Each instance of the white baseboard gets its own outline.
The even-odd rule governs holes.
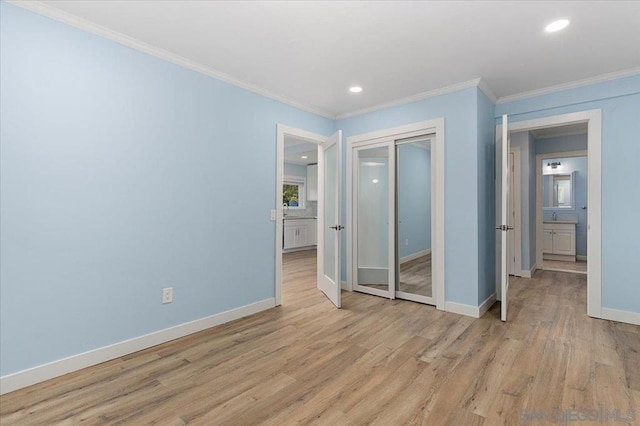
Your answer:
[[[475,318],[480,318],[496,301],[496,293],[493,293],[484,301],[479,306],[475,306],[463,304],[452,302],[445,302],[445,311],[462,315],[469,316]]]
[[[75,371],[111,360],[213,327],[275,307],[275,298],[270,298],[220,313],[134,338],[48,363],[4,376],[0,378],[0,394],[4,394]]]
[[[617,310],[603,307],[601,310],[601,318],[604,319],[621,322],[637,325],[640,325],[640,313],[636,312]]]
[[[576,259],[579,261],[586,261],[588,260],[588,256],[586,255],[576,255]]]
[[[401,264],[405,263],[418,258],[422,257],[431,253],[431,249],[425,249],[427,250],[420,251],[406,256],[399,259]]]
[[[496,301],[496,293],[494,292],[479,306],[478,311],[478,318],[482,317],[492,306]]]
[[[445,302],[445,311],[453,313],[472,317],[477,318],[478,312],[478,307],[470,305],[463,304],[452,302]]]
[[[522,277],[527,278],[531,278],[534,274],[537,268],[537,266],[535,263],[531,268],[530,270],[522,270],[521,275]]]

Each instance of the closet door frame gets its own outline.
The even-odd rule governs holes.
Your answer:
[[[347,275],[346,290],[354,291],[354,284],[357,277],[357,217],[354,213],[355,195],[354,186],[357,176],[354,170],[355,149],[363,147],[386,143],[393,152],[390,156],[390,163],[393,158],[393,172],[392,181],[393,189],[392,193],[394,202],[389,204],[393,211],[389,216],[389,220],[395,225],[389,227],[393,237],[389,239],[390,250],[390,271],[393,264],[393,293],[396,298],[395,286],[396,246],[395,211],[396,207],[395,198],[396,194],[395,187],[395,145],[397,140],[420,136],[435,134],[432,140],[432,256],[432,297],[438,310],[445,310],[445,209],[444,202],[445,168],[445,151],[444,118],[430,120],[348,137],[346,151],[346,168],[347,231],[346,235],[347,243],[346,269]],[[407,301],[415,299],[407,297]]]

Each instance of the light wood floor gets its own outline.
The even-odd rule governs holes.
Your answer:
[[[543,269],[548,270],[557,270],[562,271],[582,273],[587,274],[587,261],[578,261],[574,262],[566,261],[543,260]]]
[[[511,279],[510,322],[500,322],[498,303],[480,320],[448,313],[420,304],[343,291],[343,309],[337,310],[315,288],[315,252],[302,252],[285,255],[283,306],[271,310],[3,396],[0,400],[0,423],[8,425],[88,424],[237,425],[264,424],[279,425],[302,424],[341,425],[363,424],[520,425],[521,410],[565,408],[601,408],[625,410],[640,407],[640,327],[586,317],[586,276],[538,270],[533,279]]]

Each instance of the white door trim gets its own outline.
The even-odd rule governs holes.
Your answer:
[[[319,147],[328,137],[280,124],[277,124],[276,157],[276,196],[275,200],[276,220],[275,247],[275,305],[278,306],[282,304],[282,252],[283,230],[283,207],[282,202],[284,174],[284,143],[285,135],[288,135],[306,139],[310,142],[317,144]],[[322,172],[318,167],[318,178],[320,178]]]
[[[602,148],[602,114],[600,109],[578,112],[509,123],[510,131],[524,131],[569,124],[586,122],[588,126],[588,133],[587,137],[588,145],[588,222],[587,226],[588,238],[587,314],[592,317],[602,318],[602,211],[601,206],[602,192],[602,174],[601,170]],[[496,132],[501,131],[502,126],[498,124]],[[537,241],[536,252],[539,245]]]
[[[432,265],[433,291],[437,309],[445,310],[445,240],[444,236],[445,222],[445,207],[444,203],[445,179],[445,154],[444,117],[411,124],[348,137],[346,141],[347,161],[346,167],[347,215],[347,290],[353,291],[354,218],[353,187],[353,148],[376,144],[382,142],[394,142],[399,139],[435,133],[432,145],[432,157],[433,161],[432,178],[434,207],[432,211]],[[389,241],[391,252],[396,250],[392,247],[396,244],[393,239]]]

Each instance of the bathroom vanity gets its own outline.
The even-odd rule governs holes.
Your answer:
[[[545,221],[543,224],[543,258],[549,260],[576,261],[576,221],[567,221],[558,220],[554,221]]]

